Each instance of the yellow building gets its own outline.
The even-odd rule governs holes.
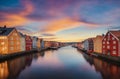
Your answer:
[[[39,37],[37,40],[37,48],[40,49],[41,47],[41,39]]]
[[[44,47],[47,48],[51,47],[51,42],[49,41],[44,41]]]
[[[21,51],[20,46],[20,36],[16,29],[14,28],[12,28],[0,27],[0,54],[9,54]]]
[[[95,37],[93,41],[94,41],[94,52],[98,53],[102,53],[102,42],[103,36],[99,35]]]

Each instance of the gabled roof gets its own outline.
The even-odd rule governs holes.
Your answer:
[[[25,35],[20,32],[19,33],[21,37],[25,37]]]
[[[12,28],[0,27],[0,36],[6,36],[10,34],[15,28]]]
[[[115,36],[120,40],[120,30],[115,30],[117,31],[108,31],[111,33]]]

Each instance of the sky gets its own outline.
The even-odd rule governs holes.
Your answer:
[[[97,36],[95,35],[100,35],[104,34],[109,30],[118,29],[116,30],[120,29],[120,0],[0,0],[0,26],[4,26],[5,25],[8,27],[16,27],[18,31],[22,32],[23,33],[28,34],[32,36],[36,36],[40,38],[43,38],[47,40],[53,41],[68,42],[72,42],[81,41],[88,38],[93,37]]]

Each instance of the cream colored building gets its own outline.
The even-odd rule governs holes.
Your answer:
[[[25,43],[26,45],[25,40],[25,35],[22,34],[22,33],[18,33],[20,34],[20,39],[21,47],[20,45],[21,51],[25,51],[25,46],[26,48]]]
[[[94,40],[94,52],[98,53],[102,53],[102,42],[103,36],[99,35],[95,37]]]
[[[20,43],[20,36],[16,29],[14,28],[0,27],[0,54],[9,54],[17,52],[20,52],[21,51],[20,46],[21,46]]]
[[[40,49],[41,47],[41,39],[39,37],[37,40],[37,48]]]

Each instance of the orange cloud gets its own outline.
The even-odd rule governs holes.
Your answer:
[[[18,15],[5,15],[5,18],[8,18],[6,20],[1,22],[0,25],[1,26],[5,25],[12,26],[20,25],[26,22],[27,21],[26,18],[23,17]]]
[[[50,22],[47,26],[44,26],[47,28],[43,29],[43,32],[53,33],[57,33],[56,32],[68,29],[79,27],[82,25],[89,26],[90,27],[94,27],[98,25],[96,24],[88,23],[76,21],[66,17],[67,18],[65,18],[58,20],[54,20]]]
[[[0,22],[0,26],[6,25],[9,26],[13,26],[11,27],[16,26],[20,26],[26,23],[28,20],[25,16],[29,14],[33,11],[33,5],[29,2],[26,0],[27,1],[23,1],[23,4],[25,9],[20,12],[21,13],[15,14],[1,13],[0,13],[5,19],[1,21]]]
[[[25,0],[20,3],[24,4],[22,5],[26,7],[25,8],[21,13],[20,11],[20,15],[24,16],[29,14],[33,12],[34,8],[33,4],[29,1],[27,0]]]

